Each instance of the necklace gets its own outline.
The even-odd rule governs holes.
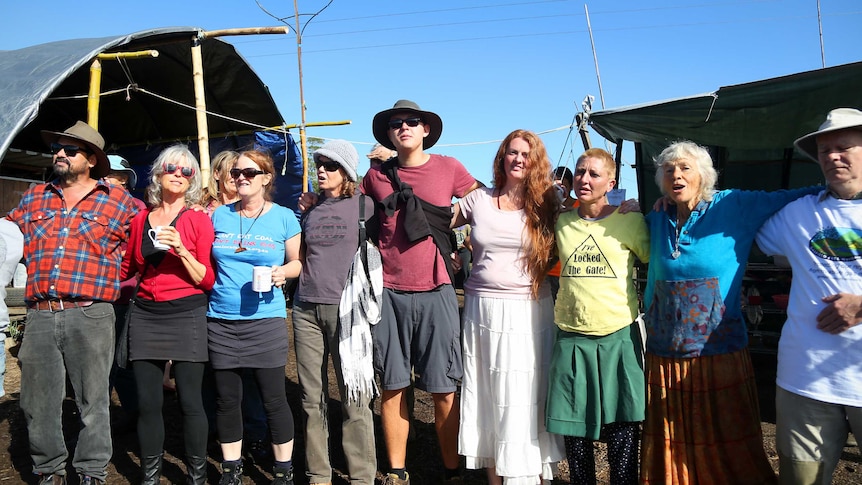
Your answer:
[[[238,241],[238,247],[235,251],[235,253],[239,253],[249,250],[242,246],[242,235],[247,234],[243,230],[242,226],[243,214],[243,209],[240,207],[241,201],[236,202],[239,209],[240,227],[240,238]],[[263,205],[254,218],[254,220],[249,228],[249,232],[251,231],[254,225],[262,213],[267,203],[264,201]]]
[[[680,240],[681,230],[684,223],[681,222],[678,216],[677,216],[675,232],[674,249],[671,255],[673,259],[678,259],[681,254],[679,247],[680,247]]]

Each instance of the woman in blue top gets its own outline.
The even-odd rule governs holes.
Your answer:
[[[229,172],[236,183],[239,202],[218,207],[211,217],[216,234],[212,252],[216,271],[216,279],[209,301],[208,322],[209,356],[215,375],[217,394],[217,425],[223,458],[221,485],[240,485],[242,481],[242,369],[252,368],[261,392],[271,433],[275,459],[273,484],[293,484],[292,457],[294,432],[293,417],[284,392],[284,372],[288,351],[285,296],[281,288],[288,278],[296,278],[301,270],[300,251],[300,227],[292,211],[271,202],[272,186],[275,178],[273,163],[269,155],[259,151],[244,151]],[[272,289],[264,292],[252,291],[252,275],[254,266],[268,266],[272,268]]]
[[[645,297],[647,396],[641,464],[642,483],[739,484],[759,484],[776,483],[775,475],[764,453],[755,378],[747,347],[748,337],[741,310],[741,283],[752,242],[762,223],[791,200],[818,191],[814,188],[770,192],[731,190],[716,191],[717,174],[706,149],[689,141],[672,143],[656,159],[656,182],[671,204],[666,211],[654,211],[646,216],[650,234],[650,260]]]

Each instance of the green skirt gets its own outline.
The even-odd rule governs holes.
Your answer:
[[[603,336],[591,336],[557,330],[550,366],[549,391],[546,407],[546,428],[552,433],[598,440],[604,424],[619,422],[637,422],[645,420],[645,377],[642,358],[643,348],[637,324],[633,324],[609,335]]]

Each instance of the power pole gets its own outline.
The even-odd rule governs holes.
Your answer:
[[[303,176],[302,178],[303,190],[306,190],[308,183],[308,162],[306,128],[306,106],[304,100],[302,62],[302,33],[305,27],[301,27],[299,18],[298,1],[293,0],[294,10],[295,28],[285,21],[285,18],[280,18],[267,11],[261,4],[260,0],[255,0],[259,8],[272,17],[283,23],[289,28],[293,30],[296,36],[298,69],[301,118],[301,122],[299,126],[300,134],[300,142],[303,167]],[[326,5],[311,16],[304,26],[306,26],[318,15],[330,5],[333,0],[330,0]]]
[[[294,0],[295,20],[296,25],[295,30],[296,35],[298,68],[300,105],[301,115],[301,123],[299,127],[303,170],[302,183],[302,190],[306,191],[308,180],[308,160],[307,149],[306,126],[306,106],[304,101],[303,82],[302,59],[302,32],[300,25],[297,0]]]

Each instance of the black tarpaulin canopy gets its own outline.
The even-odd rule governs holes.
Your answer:
[[[49,175],[51,160],[40,136],[40,130],[63,130],[78,120],[88,120],[87,96],[90,88],[90,67],[97,55],[156,50],[159,57],[121,60],[102,58],[98,119],[98,128],[107,142],[106,152],[125,156],[138,174],[138,191],[145,185],[149,166],[164,146],[177,142],[185,144],[197,155],[199,137],[196,116],[191,49],[193,42],[200,42],[210,155],[226,149],[239,150],[255,147],[270,151],[277,171],[275,201],[296,211],[296,198],[305,190],[302,186],[302,161],[299,150],[288,132],[266,128],[283,126],[284,122],[266,86],[232,45],[215,38],[199,35],[203,30],[193,27],[174,27],[148,30],[126,36],[58,41],[11,51],[0,51],[0,215],[15,207],[31,181],[43,180]]]
[[[26,151],[46,151],[38,132],[43,129],[62,130],[79,120],[87,120],[87,96],[90,80],[90,65],[97,54],[156,49],[159,57],[121,61],[103,59],[99,116],[99,129],[108,144],[108,151],[125,146],[174,141],[198,140],[195,107],[191,58],[191,43],[201,30],[193,27],[174,27],[147,30],[125,36],[58,41],[11,51],[0,51],[0,159],[6,158],[10,148]],[[221,116],[208,115],[209,132],[213,138],[239,132],[249,133],[260,127],[281,126],[283,120],[267,88],[233,46],[218,39],[206,38],[201,40],[204,73],[204,83],[207,111]]]

